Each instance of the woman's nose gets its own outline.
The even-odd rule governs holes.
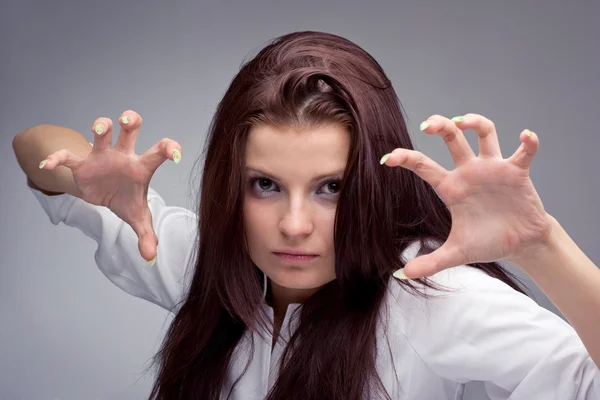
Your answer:
[[[280,229],[283,234],[290,237],[307,236],[311,234],[314,228],[310,212],[307,207],[303,205],[291,207],[289,209],[283,217],[280,223]]]

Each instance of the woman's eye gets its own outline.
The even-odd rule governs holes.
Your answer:
[[[271,180],[264,178],[257,180],[258,185],[261,190],[269,190],[273,184],[273,183]]]
[[[276,183],[272,180],[268,178],[263,177],[259,177],[251,180],[250,185],[252,191],[261,196],[266,196],[270,195],[274,192],[279,192],[279,189]],[[318,194],[322,194],[326,196],[336,196],[340,189],[340,181],[330,181],[322,184],[319,188],[317,192]]]
[[[326,182],[322,187],[324,191],[325,189],[326,194],[330,195],[334,195],[338,193],[340,189],[340,182],[336,181]]]
[[[251,180],[251,189],[256,193],[260,195],[264,195],[270,192],[276,191],[277,188],[275,184],[271,179],[265,178],[256,178]]]

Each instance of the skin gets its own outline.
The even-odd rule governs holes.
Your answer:
[[[71,129],[49,125],[40,125],[22,132],[15,137],[13,146],[20,164],[30,180],[31,187],[44,189],[55,194],[66,193],[78,197],[91,204],[107,207],[124,221],[131,226],[139,239],[138,245],[141,256],[152,265],[156,260],[158,240],[152,225],[152,218],[147,201],[149,183],[155,171],[167,160],[177,163],[181,160],[181,145],[172,139],[163,138],[139,156],[135,151],[136,140],[142,124],[142,117],[134,110],[126,110],[119,119],[120,131],[113,146],[113,123],[111,119],[102,117],[95,120],[91,128],[93,136],[93,148],[86,137]]]
[[[244,205],[244,217],[249,256],[270,281],[270,298],[274,311],[276,323],[282,321],[289,304],[303,302],[318,289],[335,278],[335,258],[333,237],[336,208],[339,195],[339,185],[345,169],[350,143],[350,134],[341,124],[330,124],[323,126],[315,126],[304,129],[258,125],[251,129],[246,147],[246,170],[247,186]],[[273,252],[295,251],[316,254],[315,258],[310,261],[284,260]]]
[[[396,149],[382,159],[383,167],[401,167],[412,171],[431,185],[450,209],[452,216],[452,229],[446,242],[434,252],[414,259],[394,275],[402,279],[430,276],[442,270],[467,263],[506,260],[520,267],[540,287],[574,327],[596,364],[600,365],[600,280],[600,270],[581,250],[553,216],[546,212],[529,176],[530,165],[539,147],[537,134],[526,130],[520,133],[520,147],[507,160],[502,157],[494,122],[479,114],[467,114],[454,120],[438,115],[430,116],[421,128],[426,134],[442,136],[458,168],[449,171],[418,151]],[[309,182],[314,175],[344,170],[350,137],[341,126],[330,125],[301,130],[254,127],[246,150],[248,164],[275,175],[277,187],[262,186],[274,192],[266,197],[247,196],[245,209],[251,257],[271,280],[272,298],[276,319],[284,315],[288,304],[303,301],[322,285],[334,279],[333,228],[335,201],[328,197],[324,198],[318,184]],[[181,151],[181,145],[166,137],[140,156],[135,153],[134,145],[141,123],[140,115],[128,109],[122,116],[129,122],[120,121],[121,129],[116,145],[111,147],[112,121],[101,117],[94,122],[94,149],[89,149],[76,132],[61,127],[39,126],[20,133],[13,143],[19,162],[34,185],[56,192],[72,193],[93,204],[105,205],[130,225],[138,236],[141,255],[148,260],[155,256],[157,243],[146,201],[146,194],[152,173],[167,159],[177,160],[173,150]],[[285,264],[271,253],[279,246],[319,253],[317,260],[299,267]],[[478,135],[479,155],[475,155],[465,138],[463,130],[472,130]],[[40,155],[51,153],[45,163],[38,168]],[[73,174],[58,174],[60,165],[70,169]],[[101,134],[96,129],[98,124],[105,125]]]
[[[405,149],[396,149],[381,161],[388,167],[402,167],[414,172],[432,186],[449,208],[452,215],[452,226],[449,237],[442,246],[430,254],[418,257],[408,263],[404,269],[396,272],[395,276],[403,279],[430,276],[440,271],[467,263],[506,260],[521,268],[544,292],[575,329],[596,365],[600,367],[600,270],[582,251],[555,218],[546,212],[530,178],[530,166],[539,146],[539,137],[533,132],[524,129],[519,136],[521,144],[511,156],[505,159],[502,155],[495,126],[491,120],[479,114],[468,114],[451,120],[439,115],[430,116],[420,127],[426,134],[442,136],[457,167],[450,172],[422,153]],[[478,135],[479,155],[475,155],[464,135],[463,130],[472,130]]]
[[[552,218],[545,210],[540,198],[532,183],[529,173],[530,165],[539,146],[537,134],[525,129],[520,136],[522,144],[510,158],[503,158],[493,122],[478,114],[467,114],[454,121],[439,115],[432,116],[422,124],[422,130],[428,134],[438,134],[443,138],[456,165],[455,170],[449,171],[418,151],[396,148],[384,162],[385,166],[408,168],[431,185],[448,207],[452,215],[452,227],[447,241],[436,251],[416,259],[405,265],[405,275],[410,278],[430,276],[444,269],[470,263],[503,260],[514,262],[534,252],[546,243],[552,228]],[[472,129],[478,134],[479,155],[475,155],[462,130]]]

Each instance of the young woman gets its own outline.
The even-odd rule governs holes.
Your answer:
[[[208,137],[198,213],[167,205],[149,185],[153,172],[168,158],[178,163],[183,150],[176,141],[165,138],[143,154],[136,155],[133,148],[143,119],[133,111],[125,111],[119,119],[121,130],[113,147],[111,119],[95,120],[93,148],[81,134],[66,128],[44,125],[22,131],[14,140],[15,151],[33,192],[53,222],[76,227],[99,243],[95,261],[107,277],[128,293],[151,301],[176,313],[157,358],[158,374],[150,399],[461,399],[466,381],[483,381],[492,399],[600,399],[600,271],[575,244],[554,218],[546,213],[529,177],[529,167],[540,143],[536,134],[525,129],[520,136],[521,145],[509,159],[502,157],[494,124],[482,115],[470,114],[450,119],[434,114],[420,126],[423,132],[443,137],[458,168],[448,171],[414,149],[394,89],[378,63],[358,46],[340,37],[318,32],[297,32],[276,39],[242,67],[219,104]],[[571,326],[527,297],[514,278],[497,263],[500,259],[511,262],[522,268],[563,312]],[[462,132],[469,129],[478,133],[480,155],[475,155]]]

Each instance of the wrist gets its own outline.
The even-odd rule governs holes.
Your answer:
[[[545,260],[560,251],[561,241],[561,235],[564,231],[556,219],[550,215],[546,214],[547,225],[539,239],[524,249],[518,254],[506,260],[507,261],[518,266],[526,272],[528,269],[533,268],[540,263],[541,260]]]

